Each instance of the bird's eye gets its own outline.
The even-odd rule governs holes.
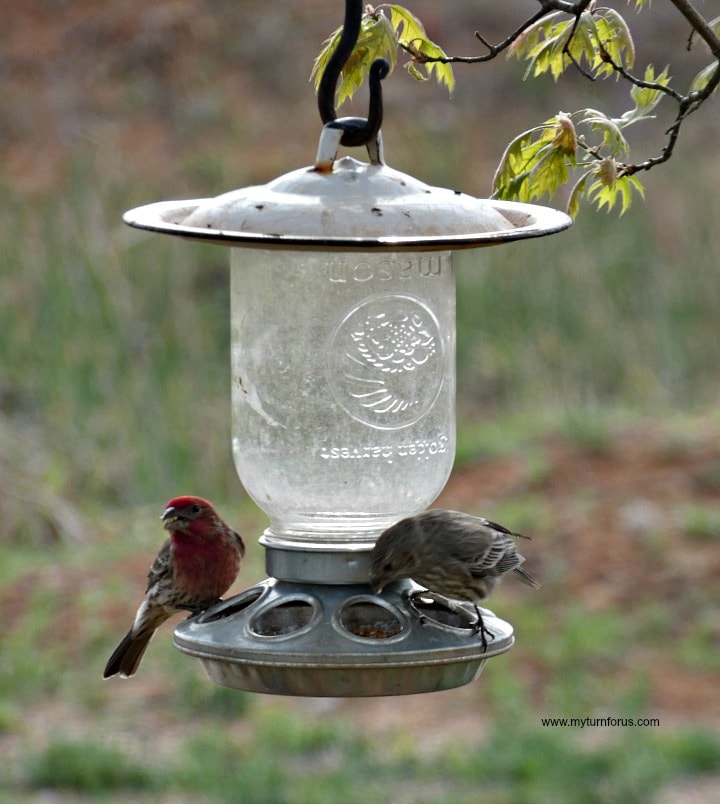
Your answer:
[[[190,507],[190,512],[194,515],[199,515],[201,512],[201,507],[198,503],[194,504]]]
[[[392,571],[393,570],[393,566],[392,562],[386,562],[383,566],[383,572],[388,573]]]

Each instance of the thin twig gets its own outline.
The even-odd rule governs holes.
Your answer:
[[[574,21],[568,37],[563,47],[562,54],[567,56],[576,69],[585,77],[592,81],[596,81],[596,76],[592,74],[589,70],[586,70],[570,51],[570,45],[574,37],[578,27],[581,16],[590,4],[591,0],[578,0],[576,7],[573,11]]]
[[[618,176],[631,175],[642,170],[648,170],[669,160],[673,154],[679,135],[682,124],[689,115],[699,109],[702,104],[708,99],[720,82],[720,59],[716,68],[707,85],[702,90],[690,93],[682,98],[678,105],[678,112],[674,122],[667,130],[668,141],[658,156],[651,157],[639,163],[624,165],[620,171]]]
[[[563,2],[563,0],[539,0],[542,8],[528,19],[522,23],[519,27],[500,42],[494,45],[488,41],[476,30],[475,37],[488,49],[488,53],[478,56],[431,56],[421,53],[411,46],[400,44],[402,48],[412,55],[414,60],[420,63],[430,63],[434,62],[447,63],[465,63],[469,64],[490,61],[513,44],[523,32],[552,11],[565,10],[565,8],[558,9],[558,5],[567,6],[573,6],[574,4]]]
[[[720,61],[720,40],[704,17],[700,14],[688,0],[670,0],[680,13],[684,16],[691,26],[706,43],[714,57]]]
[[[490,61],[495,58],[508,47],[529,27],[544,16],[546,12],[542,10],[526,21],[515,31],[503,40],[494,45],[487,41],[479,32],[475,32],[476,38],[488,49],[488,53],[477,56],[430,56],[422,53],[411,45],[400,43],[400,47],[410,54],[414,60],[420,63],[429,63],[438,62],[446,64],[451,63],[463,63],[470,64]]]
[[[629,82],[640,88],[652,89],[663,93],[680,103],[685,99],[685,96],[670,87],[660,83],[647,81],[632,74],[628,71],[620,64],[614,61],[605,47],[605,43],[600,43],[600,55],[603,61],[608,64],[618,73]]]

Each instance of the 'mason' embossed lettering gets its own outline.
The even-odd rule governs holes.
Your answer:
[[[364,284],[374,280],[381,282],[399,278],[434,277],[442,276],[442,259],[439,255],[428,254],[413,258],[403,257],[391,258],[375,263],[370,263],[365,261],[355,262],[335,262],[327,267],[329,281],[336,284]]]

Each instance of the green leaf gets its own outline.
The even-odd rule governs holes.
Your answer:
[[[649,114],[663,98],[664,94],[660,89],[633,85],[630,92],[632,98],[635,103],[635,107],[627,111],[619,118],[614,121],[622,128],[642,120],[650,119],[655,116]],[[668,66],[656,77],[653,65],[648,65],[645,71],[644,78],[646,82],[664,86],[669,85],[671,78],[668,73]]]
[[[493,197],[521,201],[533,201],[548,195],[552,198],[560,186],[568,182],[570,169],[585,166],[586,170],[575,183],[570,192],[567,208],[570,216],[577,216],[582,198],[586,198],[601,210],[605,208],[609,211],[619,204],[621,215],[630,207],[634,190],[643,195],[643,186],[636,175],[622,175],[623,165],[617,162],[613,154],[627,149],[627,143],[615,122],[598,110],[586,109],[572,114],[560,112],[554,117],[514,138],[505,150],[493,180]],[[576,128],[578,117],[581,123],[602,134],[603,144],[590,150],[578,136]],[[596,157],[599,147],[610,147],[613,153],[601,159]],[[579,163],[577,158],[578,148],[581,143],[585,149],[586,159]],[[586,161],[588,156],[592,156],[592,161]]]
[[[560,18],[567,16],[560,12],[553,12],[527,28],[513,43],[508,50],[508,56],[515,56],[520,59],[524,59],[530,62],[525,78],[531,75],[535,77],[550,71],[556,81],[570,63],[570,58],[562,52],[572,29],[573,21]]]
[[[691,84],[690,91],[701,91],[706,87],[716,70],[720,69],[720,64],[716,61],[703,68],[694,78]]]
[[[586,185],[590,172],[583,175],[576,183],[573,187],[569,196],[567,207],[568,214],[573,218],[575,218],[579,212],[580,202],[585,193]]]
[[[548,31],[552,30],[559,18],[564,16],[563,12],[557,11],[549,14],[528,27],[521,33],[517,36],[508,49],[508,56],[514,56],[520,59],[525,58],[529,58],[533,50],[537,47],[541,40],[548,38]]]
[[[568,168],[576,165],[577,136],[571,117],[561,112],[555,117],[515,138],[507,147],[493,180],[493,197],[531,201],[547,195],[552,197],[560,185],[568,181]]]
[[[420,82],[425,82],[429,80],[428,76],[420,71],[414,63],[411,62],[406,65],[409,74],[416,80]]]
[[[631,90],[631,95],[641,113],[646,113],[654,108],[662,97],[662,90],[644,87],[633,86]],[[670,82],[671,78],[668,72],[669,67],[667,65],[659,75],[655,75],[654,65],[650,64],[646,68],[644,76],[644,81],[657,84],[663,86],[668,86]]]
[[[391,71],[395,66],[397,59],[397,50],[398,42],[395,31],[387,17],[381,11],[364,15],[361,24],[361,28],[355,48],[343,68],[338,88],[337,106],[339,106],[353,95],[361,85],[372,63],[378,58],[386,58],[390,64]],[[336,46],[342,32],[342,27],[334,32],[324,43],[320,53],[315,60],[311,74],[311,80],[314,80],[316,92],[328,62]]]
[[[412,14],[408,9],[400,5],[390,4],[391,20],[392,25],[397,34],[400,41],[407,42],[411,42],[415,40],[427,40],[427,36],[424,27],[419,19]]]
[[[315,90],[317,91],[319,87],[320,81],[332,54],[336,47],[342,32],[342,26],[333,32],[324,42],[320,52],[315,59],[309,80],[314,80]]]
[[[569,17],[563,11],[549,14],[526,29],[508,49],[508,54],[530,61],[526,76],[536,76],[549,72],[555,80],[574,62],[581,65],[584,60],[597,77],[605,77],[617,73],[610,62],[630,68],[634,62],[635,54],[634,42],[628,25],[618,12],[610,8],[601,8],[582,12],[577,18]]]
[[[542,143],[537,141],[533,142],[534,135],[538,134],[542,136],[548,127],[544,124],[524,132],[513,139],[506,148],[493,178],[493,195],[498,194],[502,198],[512,198],[517,196],[517,184],[518,178],[522,177],[522,181],[529,173],[529,166],[533,160],[533,147],[539,148]]]
[[[531,201],[536,199],[540,199],[547,194],[552,199],[558,187],[568,181],[568,174],[566,156],[561,152],[555,149],[548,149],[540,157],[535,168],[531,173],[525,185],[525,190],[521,195],[521,200]]]
[[[636,175],[626,175],[618,177],[618,165],[611,156],[599,162],[597,168],[593,170],[593,174],[599,177],[589,186],[587,193],[588,198],[601,211],[603,207],[607,207],[607,211],[611,211],[617,202],[620,201],[620,215],[624,214],[631,204],[633,187],[643,197],[644,189],[642,184]]]
[[[629,144],[623,135],[617,122],[600,111],[592,109],[586,109],[582,111],[582,123],[589,126],[591,130],[600,132],[602,136],[602,144],[610,149],[611,153],[615,154],[619,152],[627,153],[629,150]]]
[[[538,126],[520,134],[508,143],[493,177],[493,194],[501,198],[516,198],[518,190],[518,178],[524,181],[529,172],[526,168],[529,157],[523,156],[532,140],[533,134],[544,131],[546,126]]]
[[[408,65],[408,71],[417,79],[424,80],[434,74],[438,83],[447,87],[448,91],[452,94],[455,86],[455,79],[451,64],[435,61],[426,61],[425,59],[445,58],[446,54],[438,45],[428,38],[422,23],[407,9],[400,5],[390,4],[390,9],[392,25],[399,43],[410,51],[413,59]],[[419,63],[425,71],[426,76],[417,68]]]
[[[389,20],[382,10],[367,7],[362,19],[360,33],[355,48],[343,68],[337,92],[337,105],[339,106],[360,88],[373,62],[378,58],[387,58],[392,71],[396,64],[398,48],[401,44],[411,52],[412,60],[407,67],[409,74],[419,80],[425,80],[432,75],[452,93],[455,85],[455,77],[450,64],[426,59],[446,58],[444,51],[427,37],[422,23],[404,7],[399,5],[388,5],[391,16]],[[341,26],[326,40],[313,65],[311,76],[317,91],[321,79],[342,32]]]
[[[610,63],[604,60],[602,51],[606,52],[614,63],[629,69],[633,66],[635,58],[635,47],[629,27],[622,16],[612,8],[603,8],[596,13],[595,20],[595,34],[596,40],[594,53],[590,61],[593,70],[598,77],[606,77],[613,74],[618,75]]]
[[[598,56],[598,36],[596,20],[594,14],[586,11],[582,13],[579,19],[569,50],[576,62],[580,63],[583,59],[592,67]]]
[[[553,145],[559,152],[571,157],[572,161],[576,159],[577,149],[577,134],[575,126],[570,115],[559,111],[555,118],[555,127],[553,139]]]

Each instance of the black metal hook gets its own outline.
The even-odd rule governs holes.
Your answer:
[[[318,91],[318,106],[321,119],[326,126],[343,130],[339,143],[347,147],[367,145],[370,149],[370,144],[377,139],[382,122],[383,112],[381,81],[388,75],[390,67],[386,59],[377,59],[372,63],[369,73],[369,86],[370,98],[367,118],[353,117],[337,118],[335,107],[335,98],[337,83],[343,67],[352,53],[360,33],[363,9],[363,0],[346,0],[343,30],[337,46],[327,64],[320,81]]]

